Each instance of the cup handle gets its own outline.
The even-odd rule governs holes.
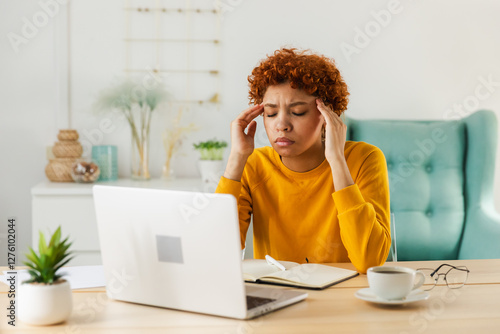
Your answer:
[[[416,271],[416,273],[419,278],[419,279],[414,285],[412,290],[414,290],[420,287],[424,284],[425,280],[425,276],[422,272],[418,271]]]

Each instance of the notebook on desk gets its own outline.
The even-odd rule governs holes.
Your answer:
[[[304,300],[308,293],[285,289],[246,285],[243,278],[241,259],[241,248],[236,200],[232,195],[106,186],[96,185],[93,190],[100,246],[108,296],[113,299],[155,306],[241,319],[249,319]]]
[[[246,282],[272,284],[319,290],[326,288],[351,278],[357,276],[358,272],[351,270],[319,264],[311,263],[301,264],[288,261],[278,261],[282,266],[282,270],[264,260],[260,259],[249,259],[243,261],[243,275]]]

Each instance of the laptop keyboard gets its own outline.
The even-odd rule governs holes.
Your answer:
[[[249,310],[262,305],[275,301],[276,299],[265,298],[253,296],[246,295],[247,305],[247,310]]]

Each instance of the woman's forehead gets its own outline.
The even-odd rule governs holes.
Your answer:
[[[283,84],[269,86],[266,91],[263,98],[263,103],[270,103],[274,104],[283,102],[287,104],[293,104],[302,102],[308,104],[316,98],[312,95],[311,95],[300,89],[294,89],[287,83]]]

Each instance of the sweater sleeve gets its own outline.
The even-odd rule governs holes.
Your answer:
[[[215,192],[218,193],[231,194],[237,199],[241,244],[242,249],[246,248],[245,247],[246,235],[250,224],[252,211],[252,199],[250,195],[248,184],[244,181],[246,177],[242,177],[242,182],[235,181],[222,176],[219,182]]]
[[[357,175],[353,175],[355,184],[335,192],[332,196],[338,211],[341,238],[350,259],[353,264],[360,273],[365,273],[369,267],[382,265],[387,258],[391,242],[389,218],[390,220],[390,206],[388,174],[384,154],[377,148],[367,156]]]

